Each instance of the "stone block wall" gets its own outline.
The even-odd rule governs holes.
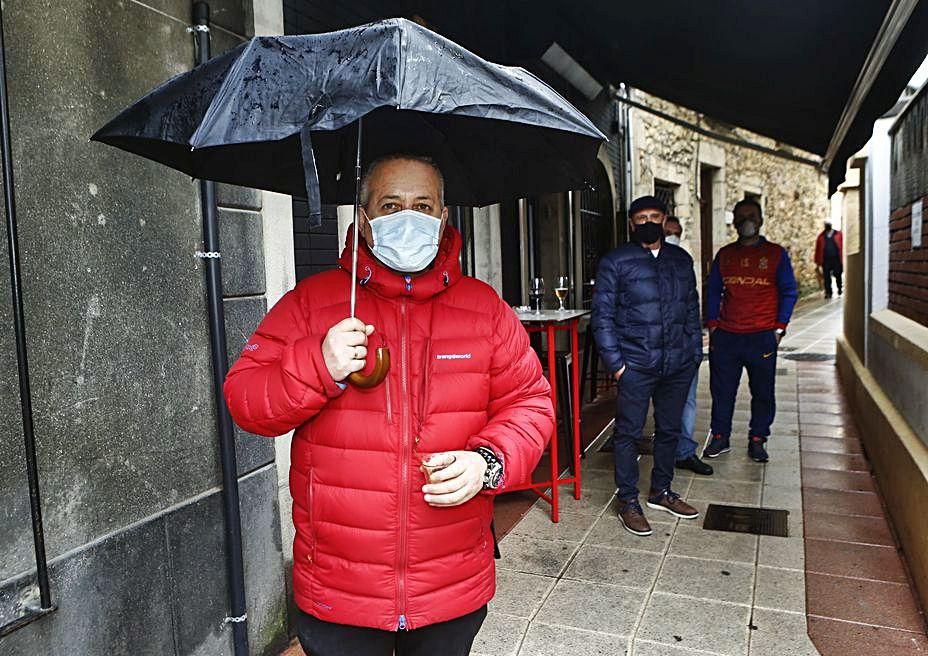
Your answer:
[[[733,227],[726,222],[726,213],[748,193],[761,196],[765,220],[762,232],[767,238],[784,246],[789,251],[802,292],[809,293],[818,289],[813,261],[815,240],[830,212],[827,194],[827,177],[819,168],[708,137],[644,111],[635,109],[633,113],[633,196],[653,193],[655,179],[678,185],[676,192],[677,211],[683,223],[685,244],[698,262],[701,248],[699,190],[700,168],[705,165],[714,169],[713,252],[737,238]],[[748,131],[716,122],[693,111],[636,90],[634,99],[665,113],[713,131],[808,158],[813,156]]]
[[[0,655],[52,653],[96,654],[230,654],[230,630],[222,621],[228,612],[216,420],[211,377],[204,273],[193,252],[203,249],[198,185],[183,174],[88,140],[93,131],[156,84],[193,66],[194,44],[188,29],[191,1],[83,0],[7,0],[3,3],[19,234],[37,450],[54,612],[0,639]],[[286,637],[286,600],[273,442],[240,434],[237,439],[251,652],[274,650]],[[0,368],[0,625],[18,616],[36,597],[6,251],[0,255],[0,347],[8,353]],[[261,193],[221,185],[219,195],[229,353],[233,359],[265,311],[267,290]],[[213,52],[220,53],[244,40],[256,13],[241,0],[214,0]]]

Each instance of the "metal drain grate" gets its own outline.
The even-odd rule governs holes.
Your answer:
[[[729,506],[710,504],[706,512],[703,528],[710,530],[715,530],[782,537],[788,537],[788,523],[789,511],[777,509]]]
[[[835,359],[834,354],[808,353],[796,353],[792,354],[787,354],[783,356],[783,358],[796,361],[805,361],[809,362],[818,361],[831,361]]]

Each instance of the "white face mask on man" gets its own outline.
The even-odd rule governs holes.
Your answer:
[[[411,273],[422,271],[434,260],[438,252],[441,220],[416,210],[407,209],[369,220],[374,244],[372,248],[373,253],[383,264],[397,271]]]
[[[674,235],[669,235],[665,237],[665,242],[672,245],[679,246],[681,242],[680,236],[673,234]]]

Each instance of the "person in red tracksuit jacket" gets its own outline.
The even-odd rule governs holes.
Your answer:
[[[763,219],[761,206],[754,199],[744,199],[734,206],[734,223],[739,235],[739,240],[720,249],[713,263],[707,287],[707,322],[710,332],[710,386],[712,398],[711,427],[703,453],[704,457],[715,458],[729,451],[735,401],[743,369],[747,369],[751,393],[751,415],[748,439],[748,455],[754,461],[767,462],[769,458],[765,447],[775,415],[775,379],[778,346],[785,333],[798,297],[798,289],[788,253],[783,247],[768,241],[759,234]]]
[[[358,256],[357,319],[349,319],[351,241],[341,256],[339,268],[304,279],[271,309],[228,374],[224,392],[233,418],[245,431],[273,437],[295,430],[291,449],[290,488],[296,532],[293,549],[293,594],[298,609],[297,634],[305,651],[314,656],[467,656],[495,591],[494,539],[491,527],[494,494],[528,481],[555,426],[549,386],[519,318],[488,285],[460,273],[461,236],[447,221],[441,173],[430,160],[401,154],[371,163],[362,183],[361,240]],[[391,367],[383,383],[367,389],[345,384],[350,374],[365,369],[369,354],[384,345],[390,349]]]
[[[841,296],[843,289],[842,281],[843,267],[843,236],[841,231],[835,230],[830,222],[825,222],[824,230],[817,236],[814,259],[818,272],[822,277],[826,299],[832,298],[832,276],[835,280],[838,295]]]

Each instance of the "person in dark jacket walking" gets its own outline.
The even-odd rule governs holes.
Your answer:
[[[832,298],[832,277],[834,277],[837,289],[837,294],[841,296],[843,289],[842,283],[843,265],[843,236],[841,231],[835,230],[830,222],[825,222],[823,232],[818,235],[815,252],[815,262],[818,268],[818,273],[823,277],[825,296],[826,300]]]
[[[748,456],[756,462],[768,462],[765,446],[775,414],[775,381],[778,346],[785,333],[798,297],[797,285],[788,253],[782,246],[769,242],[759,234],[763,221],[760,205],[753,199],[744,199],[734,206],[734,223],[739,235],[739,240],[720,249],[713,263],[707,287],[707,322],[710,332],[710,386],[712,398],[711,428],[703,453],[704,457],[714,458],[729,451],[735,401],[743,369],[747,369],[751,393],[751,415],[748,442]]]
[[[681,434],[682,414],[688,391],[702,356],[699,304],[692,258],[682,248],[663,242],[663,225],[667,215],[664,203],[651,195],[635,199],[629,210],[633,242],[616,248],[603,257],[598,269],[593,306],[592,325],[602,360],[617,382],[617,412],[614,433],[615,478],[619,501],[619,517],[625,529],[636,535],[650,535],[652,531],[638,500],[637,442],[641,435],[651,400],[655,409],[654,463],[647,506],[686,519],[697,518],[699,513],[672,491],[676,448]]]

